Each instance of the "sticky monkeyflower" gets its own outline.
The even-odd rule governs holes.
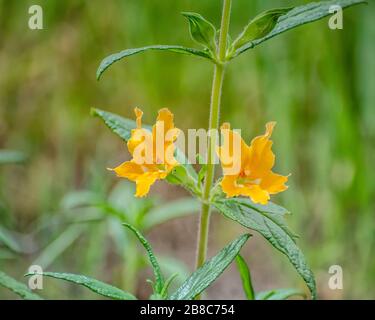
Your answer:
[[[271,135],[276,124],[275,122],[270,122],[266,124],[266,130],[265,134],[254,138],[249,146],[244,142],[239,133],[231,130],[228,123],[223,124],[221,128],[224,140],[223,146],[217,148],[217,152],[220,159],[223,170],[224,177],[220,183],[223,191],[227,197],[245,196],[250,198],[254,203],[267,204],[271,195],[284,191],[288,188],[285,184],[288,180],[288,176],[284,176],[271,172],[275,162],[275,156],[271,149],[273,143],[270,139]]]
[[[174,167],[179,164],[174,157],[175,146],[174,143],[178,136],[180,130],[174,127],[173,117],[175,116],[166,108],[159,110],[157,120],[151,131],[142,127],[142,119],[143,113],[140,109],[136,108],[134,110],[136,117],[136,128],[131,131],[131,136],[127,143],[128,150],[132,156],[131,160],[123,163],[112,170],[120,177],[128,179],[136,183],[136,197],[143,197],[147,195],[150,189],[151,185],[155,183],[157,179],[165,179]]]

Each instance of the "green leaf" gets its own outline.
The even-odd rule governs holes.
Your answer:
[[[277,210],[282,210],[278,206],[271,204],[266,206],[254,205],[249,199],[235,198],[230,199],[215,199],[213,205],[228,218],[237,222],[246,227],[254,230],[258,232],[264,237],[278,250],[287,256],[289,260],[306,283],[310,290],[313,299],[316,299],[316,286],[314,276],[307,263],[303,254],[296,244],[292,233],[288,231],[281,212],[277,214]],[[276,207],[280,209],[275,210]]]
[[[40,273],[29,273],[24,276],[31,276],[37,274],[44,276],[67,281],[73,283],[81,285],[100,295],[113,299],[122,300],[137,300],[133,295],[113,286],[92,278],[86,276],[68,273],[44,272]]]
[[[44,248],[40,255],[34,260],[33,265],[38,265],[46,269],[62,254],[75,242],[86,228],[86,224],[73,224],[68,227],[55,239]]]
[[[70,210],[82,207],[92,206],[98,203],[99,199],[98,201],[99,196],[98,194],[92,191],[86,190],[76,190],[78,191],[73,191],[66,194],[62,199],[60,203],[60,208],[63,210]]]
[[[127,49],[122,51],[111,55],[103,59],[100,64],[97,70],[96,75],[97,79],[99,80],[104,72],[113,64],[118,61],[122,59],[136,54],[141,53],[152,50],[163,51],[167,51],[182,54],[192,55],[212,60],[211,56],[207,52],[200,50],[185,47],[176,45],[152,45],[146,47]]]
[[[211,51],[212,53],[216,53],[216,30],[212,23],[211,23],[198,13],[190,12],[182,12],[182,15],[188,19],[189,24],[189,28],[190,34],[193,40],[202,45]]]
[[[123,225],[131,230],[137,237],[146,250],[151,264],[152,265],[155,279],[155,289],[156,293],[160,294],[162,292],[164,285],[164,279],[162,274],[160,268],[159,264],[154,254],[151,246],[144,236],[135,228],[131,225],[126,223],[123,223]]]
[[[131,130],[136,128],[136,124],[135,121],[122,117],[116,114],[98,109],[92,108],[91,111],[91,115],[100,118],[106,124],[109,129],[116,134],[126,142],[130,139],[131,135]]]
[[[17,281],[3,272],[1,270],[0,272],[0,286],[2,286],[12,291],[24,299],[29,300],[42,300],[42,298],[38,295],[34,293],[24,284]]]
[[[18,164],[23,163],[26,161],[26,157],[24,153],[18,151],[6,150],[0,150],[0,165],[11,164]]]
[[[254,290],[252,284],[251,276],[249,268],[246,262],[243,257],[239,254],[238,254],[236,258],[236,261],[237,265],[240,275],[241,278],[244,291],[248,300],[254,300],[254,295],[255,297]]]
[[[131,120],[109,112],[98,109],[92,108],[91,110],[91,114],[102,119],[109,129],[110,129],[122,139],[126,142],[128,141],[131,135],[131,130],[137,127],[135,121]],[[176,149],[175,157],[177,161],[181,164],[179,167],[183,167],[184,172],[181,171],[181,169],[177,169],[174,171],[178,170],[176,177],[176,181],[182,180],[180,174],[184,173],[191,181],[190,184],[196,185],[197,174],[192,166],[189,164],[187,159],[184,154],[180,149]],[[151,127],[145,126],[146,129],[150,129]],[[169,175],[173,175],[173,173]]]
[[[170,300],[191,300],[201,293],[219,277],[235,258],[240,251],[245,242],[247,241],[250,236],[249,234],[244,234],[232,242],[224,248],[214,257],[205,263],[188,278],[175,293],[171,295]]]
[[[339,5],[344,9],[355,5],[367,3],[366,1],[360,0],[333,0],[331,1],[313,2],[306,5],[299,6],[295,8],[279,18],[277,23],[274,29],[269,33],[265,36],[259,39],[252,41],[237,49],[235,53],[232,58],[239,55],[248,50],[253,48],[258,45],[274,37],[287,31],[302,25],[319,20],[323,18],[332,14],[329,11],[330,7]]]
[[[154,208],[150,210],[144,218],[142,225],[146,229],[148,229],[162,223],[170,220],[176,218],[182,217],[199,211],[200,207],[200,203],[196,199],[188,198],[184,198],[182,199],[176,200]]]
[[[256,300],[285,300],[293,296],[300,296],[304,298],[305,298],[305,294],[299,290],[295,289],[291,288],[293,289],[277,289],[261,292],[257,294],[256,295]]]
[[[10,231],[5,228],[1,226],[0,227],[0,244],[2,243],[7,247],[13,251],[19,253],[23,251],[19,243],[18,242],[11,233]]]
[[[274,29],[279,18],[294,8],[290,7],[288,8],[282,8],[272,9],[264,12],[258,15],[252,20],[249,23],[242,32],[233,43],[231,50],[235,51],[237,49],[250,42],[260,38],[264,37],[268,34]]]

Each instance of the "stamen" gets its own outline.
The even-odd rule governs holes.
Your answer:
[[[136,117],[136,123],[137,129],[141,129],[142,127],[142,119],[143,113],[141,109],[137,108],[134,109],[134,110]]]

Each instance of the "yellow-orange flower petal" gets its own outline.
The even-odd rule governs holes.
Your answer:
[[[147,172],[137,178],[136,183],[136,192],[135,196],[138,197],[143,197],[147,195],[150,189],[151,185],[155,183],[156,180],[160,178],[159,174],[156,172]]]
[[[174,142],[177,138],[180,129],[174,128],[173,118],[173,114],[166,108],[160,110],[158,116],[157,121],[153,128],[152,132],[146,129],[142,128],[142,119],[143,113],[140,109],[136,108],[134,110],[136,117],[136,128],[131,131],[131,136],[127,144],[129,151],[134,158],[130,161],[124,162],[119,166],[111,170],[115,171],[118,176],[136,182],[136,192],[135,196],[140,197],[147,195],[152,184],[159,179],[165,179],[170,172],[178,163],[174,157]],[[159,131],[158,126],[161,126],[164,130]]]
[[[229,135],[229,141],[225,141],[222,147],[218,148],[218,152],[222,165],[224,176],[221,182],[221,186],[224,193],[229,197],[243,196],[251,198],[254,203],[267,204],[271,194],[275,194],[286,190],[287,186],[284,184],[288,181],[288,176],[282,176],[271,171],[275,161],[275,156],[272,150],[272,142],[270,139],[276,122],[270,122],[266,124],[266,133],[253,139],[250,146],[247,146],[241,138],[241,152],[229,152],[224,148],[232,148],[233,143],[232,139],[238,134],[232,131]],[[236,173],[226,174],[228,167],[228,163],[230,164],[237,160],[230,159],[232,162],[228,161],[232,156],[238,157],[237,162],[241,162],[241,167]],[[224,129],[229,129],[229,125],[225,125]],[[222,156],[227,153],[227,156]]]
[[[115,172],[119,178],[120,177],[126,178],[132,181],[135,181],[138,177],[144,173],[144,172],[141,166],[132,161],[127,161],[115,168],[109,170],[115,171]]]
[[[288,176],[284,176],[274,173],[272,171],[262,178],[260,185],[263,189],[267,190],[270,194],[275,194],[286,190],[289,188],[284,184],[288,181]]]
[[[275,156],[272,150],[272,145],[273,143],[270,139],[276,122],[270,122],[266,124],[266,133],[253,139],[250,146],[250,150],[249,155],[247,158],[247,162],[244,167],[244,170],[251,173],[252,178],[259,178],[271,170],[274,165],[275,161]]]
[[[240,134],[234,131],[230,130],[230,123],[224,123],[221,127],[221,131],[223,135],[224,141],[222,146],[217,148],[216,150],[221,162],[224,174],[224,175],[228,174],[229,175],[234,174],[237,167],[239,171],[246,163],[249,152],[249,148],[241,137]],[[242,156],[239,159],[235,157],[239,154]]]

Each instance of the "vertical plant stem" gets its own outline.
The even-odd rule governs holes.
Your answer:
[[[231,0],[224,0],[218,48],[218,56],[219,62],[215,64],[210,107],[209,133],[207,161],[207,169],[203,194],[203,198],[200,219],[198,238],[196,264],[196,268],[202,267],[206,259],[210,214],[211,207],[209,202],[210,192],[212,188],[215,171],[215,166],[214,162],[215,158],[215,149],[217,136],[215,133],[219,126],[220,107],[223,81],[224,80],[225,66],[225,59],[230,18],[231,4]]]
[[[127,291],[131,293],[136,294],[137,286],[139,263],[140,257],[137,249],[137,245],[134,240],[129,240],[129,244],[125,246],[125,250],[123,259],[125,262],[122,275],[123,275],[122,282],[123,280],[123,288]]]

